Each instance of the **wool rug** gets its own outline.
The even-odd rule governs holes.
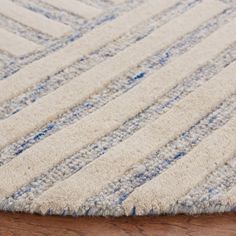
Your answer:
[[[0,190],[0,210],[19,211],[43,214],[76,215],[103,215],[107,216],[163,214],[185,213],[189,214],[234,211],[236,204],[236,0],[0,0]]]

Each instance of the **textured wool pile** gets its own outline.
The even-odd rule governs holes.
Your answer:
[[[44,214],[75,215],[136,215],[188,213],[186,214],[232,211],[236,208],[236,0],[0,0],[0,210],[20,211]]]

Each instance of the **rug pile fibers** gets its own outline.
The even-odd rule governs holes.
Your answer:
[[[114,216],[129,215],[170,214],[184,213],[189,214],[234,211],[236,204],[236,0],[0,0],[0,182],[0,210],[19,211],[43,214],[74,215],[109,215]]]

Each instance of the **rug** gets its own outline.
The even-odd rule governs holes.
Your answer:
[[[111,216],[132,215],[189,214],[234,211],[236,207],[236,0],[231,0],[1,0],[0,17],[0,210],[19,211],[43,214],[74,215],[96,215]]]

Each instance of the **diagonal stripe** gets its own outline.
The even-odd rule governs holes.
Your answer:
[[[236,185],[234,185],[230,190],[220,196],[220,199],[219,199],[223,205],[226,205],[232,209],[233,207],[235,211],[236,201]],[[236,139],[235,137],[234,141],[235,141]],[[234,142],[234,146],[235,146],[235,142]],[[236,128],[236,123],[235,126]],[[235,132],[236,134],[236,131]]]
[[[23,38],[16,35],[5,30],[1,28],[0,29],[0,36],[1,34],[0,41],[0,50],[6,51],[14,56],[19,56],[33,52],[33,51],[42,49],[42,46]]]
[[[109,208],[115,215],[119,215],[120,209],[120,203],[124,201],[135,188],[143,184],[156,176],[166,169],[185,154],[189,152],[194,146],[198,145],[201,141],[215,130],[227,123],[233,116],[232,112],[236,111],[236,95],[229,97],[212,112],[209,115],[205,116],[194,125],[178,136],[176,139],[172,140],[155,152],[147,157],[143,162],[137,163],[122,175],[115,179],[98,194],[93,196],[85,201],[82,208],[75,213],[78,215],[93,212],[94,216],[98,212],[103,215],[102,207],[106,213]],[[5,199],[3,204],[5,209],[12,209],[13,205],[16,210],[18,204],[21,206],[23,211],[29,211],[33,198],[38,196],[51,187],[57,182],[63,181],[100,156],[104,154],[104,150],[108,151],[112,146],[112,138],[110,140],[111,146],[107,146],[106,139],[114,135],[114,132],[118,132],[127,123],[127,122],[118,129],[105,137],[90,145],[81,149],[80,151],[65,159],[65,161],[59,163],[52,168],[38,176],[31,182],[24,185],[10,196]],[[113,139],[118,144],[122,135],[120,132],[120,136]],[[126,126],[127,132],[131,133],[132,126]],[[102,202],[107,206],[96,205],[97,200],[102,203]],[[130,119],[131,123],[134,119]],[[139,122],[135,122],[136,126]],[[24,201],[24,205],[20,204]],[[66,211],[66,215],[70,212]],[[140,114],[141,116],[146,112]]]
[[[125,2],[127,0],[111,0],[112,2],[116,4]]]
[[[100,26],[86,34],[75,42],[64,48],[24,67],[24,68],[8,78],[0,82],[0,90],[5,92],[0,94],[0,104],[18,95],[38,82],[44,79],[48,76],[69,65],[83,56],[113,40],[114,40],[143,21],[148,19],[169,7],[177,1],[173,0],[168,0],[164,2],[161,0],[155,1],[148,1],[144,4],[128,13],[106,24]],[[208,0],[203,3],[206,9],[210,8],[209,15],[211,15],[210,11],[219,12],[225,9],[226,5],[217,1],[212,0]]]
[[[134,65],[149,55],[153,55],[153,51],[160,49],[173,41],[183,34],[191,30],[208,17],[208,8],[202,5],[201,17],[198,17],[200,8],[195,8],[187,13],[178,18],[154,32],[150,36],[122,52],[111,59],[100,64],[47,96],[46,96],[9,118],[0,122],[0,148],[8,144],[20,137],[41,126],[49,120],[54,118],[61,113],[81,102],[111,81],[118,74]],[[236,39],[236,30],[231,30],[236,28],[236,21],[234,21],[214,33],[205,41],[196,46],[196,49],[191,50],[187,54],[180,57],[160,72],[155,73],[150,79],[141,85],[133,93],[140,97],[144,90],[153,90],[155,86],[160,90],[152,97],[150,91],[145,95],[148,104],[180,81],[185,76],[213,57]],[[139,97],[142,102],[132,112],[138,112],[145,104],[143,98]],[[164,38],[169,32],[173,32],[166,40],[160,41],[156,41],[160,38]],[[156,77],[164,77],[163,81],[163,85],[156,81]],[[198,59],[198,63],[190,63],[193,57]],[[172,77],[176,74],[180,75],[174,81]],[[186,24],[186,20],[193,23]],[[173,30],[173,24],[175,27],[176,31]],[[205,10],[206,12],[205,17],[203,17]],[[30,118],[34,116],[34,121]],[[217,44],[217,53],[215,49]],[[139,98],[135,97],[134,101]],[[188,68],[185,64],[189,64]],[[135,104],[131,107],[135,108]],[[163,91],[160,87],[163,86]],[[112,111],[113,115],[116,112]]]
[[[20,201],[23,199],[27,203],[22,210],[28,209],[33,196],[38,195],[52,186],[57,182],[66,179],[94,160],[98,158],[114,146],[131,136],[149,122],[156,119],[171,109],[171,107],[202,84],[210,79],[234,61],[235,58],[231,56],[234,51],[231,46],[219,54],[210,62],[199,68],[182,82],[169,91],[162,97],[139,113],[134,116],[125,122],[118,128],[107,134],[101,138],[77,151],[38,176],[32,181],[23,186],[6,199],[5,206],[12,208],[13,204],[12,199],[18,205],[16,199]],[[150,178],[154,178],[153,173],[160,174],[158,164],[161,160],[165,159],[161,165],[163,169],[169,165],[172,161],[176,161],[176,158],[181,158],[176,149],[176,142],[180,153],[187,153],[195,145],[196,145],[214,129],[218,128],[227,122],[233,116],[232,112],[236,111],[236,94],[225,99],[216,109],[202,119],[193,127],[191,127],[175,139],[169,142],[158,151],[159,155],[152,155],[152,169],[149,174],[151,174]],[[13,144],[7,147],[4,154],[0,155],[0,165],[5,164],[18,155],[35,144],[37,139],[42,140],[45,136],[45,131],[41,130],[32,135],[31,139],[26,140],[21,143]],[[138,185],[147,180],[145,174],[131,180],[133,188],[137,182],[138,180]],[[119,197],[119,201],[129,194],[127,188],[125,192]],[[49,123],[54,126],[58,121],[59,127],[62,117],[53,122]],[[150,155],[147,160],[143,163],[150,163]],[[72,117],[77,116],[76,113],[72,112]],[[151,170],[149,164],[146,171]],[[119,185],[125,182],[119,180]],[[126,183],[130,180],[125,178]],[[114,185],[115,190],[114,192],[118,193]],[[114,210],[114,205],[112,202],[112,207]],[[184,148],[185,144],[189,147]],[[139,167],[138,173],[141,172]],[[66,121],[65,125],[69,125]],[[165,148],[169,151],[165,152]],[[186,135],[189,138],[185,139]],[[131,172],[126,172],[125,175]],[[202,73],[204,70],[204,76]],[[158,161],[155,160],[157,157]],[[216,65],[218,65],[216,70]]]
[[[209,112],[227,97],[236,92],[236,81],[234,78],[235,63],[227,67],[223,72],[178,103],[167,113],[137,132],[133,136],[109,151],[102,157],[90,164],[68,180],[73,185],[75,180],[82,188],[72,190],[75,191],[73,196],[80,196],[76,201],[82,202],[93,193],[101,189],[110,180],[124,171],[136,162],[143,159],[148,154],[178,135]],[[64,158],[84,145],[83,141],[91,142],[91,133],[99,134],[101,129],[100,125],[92,121],[88,128],[83,120],[79,121],[80,129],[74,128],[74,124],[70,130],[66,129],[59,132],[55,135],[53,135],[27,150],[20,156],[0,168],[0,179],[5,180],[0,182],[0,198],[4,197],[8,195],[24,184],[28,182],[51,166]],[[110,126],[111,121],[108,119],[102,122],[104,128]],[[64,180],[63,186],[69,182]],[[128,105],[126,110],[131,109]],[[117,116],[118,121],[121,118]],[[88,130],[90,127],[92,132]],[[63,139],[67,136],[67,140]],[[82,181],[86,178],[86,182]],[[10,171],[14,169],[14,172]]]
[[[236,62],[227,68],[217,76],[182,100],[166,113],[158,119],[137,132],[132,136],[110,150],[101,157],[88,165],[71,177],[64,181],[57,184],[35,200],[35,206],[34,210],[43,212],[51,206],[55,212],[60,212],[57,206],[61,208],[67,207],[77,209],[83,204],[86,199],[100,192],[102,188],[106,186],[111,180],[127,171],[131,166],[138,162],[143,160],[146,156],[155,151],[172,139],[176,138],[177,136],[210,112],[225,99],[236,92],[235,68]],[[9,174],[10,169],[14,168],[12,165],[9,170],[1,169],[1,172],[5,172],[8,176],[1,176],[2,179],[8,179],[8,183],[5,183],[4,187],[0,187],[0,189],[9,189],[9,180],[11,184],[22,183],[17,177],[10,181],[13,173]],[[28,164],[24,161],[24,165],[31,166],[36,166],[32,162]],[[27,175],[30,175],[29,171],[25,170]],[[42,206],[42,209],[37,209],[37,206]],[[35,174],[36,168],[33,169]],[[12,187],[10,193],[13,189]]]
[[[101,9],[96,8],[86,4],[77,0],[40,0],[42,1],[60,9],[60,8],[65,10],[67,11],[83,17],[87,19],[89,19],[97,16],[101,13]]]
[[[228,193],[231,196],[235,196],[236,192],[234,193],[230,190],[236,183],[236,156],[228,160],[222,165],[221,165],[213,171],[203,180],[198,183],[198,185],[193,188],[185,195],[180,198],[175,204],[171,206],[171,210],[177,213],[188,213],[191,205],[191,214],[198,214],[203,212],[207,213],[211,213],[214,211],[218,211],[225,210],[227,205],[232,208],[233,204],[227,204],[230,203],[234,203],[234,201],[231,202],[228,197]],[[209,209],[209,205],[211,206]]]
[[[208,137],[188,154],[159,176],[155,178],[139,188],[136,189],[127,199],[123,204],[126,214],[129,214],[134,206],[137,214],[147,214],[151,209],[159,214],[163,212],[167,212],[171,205],[176,203],[177,200],[200,182],[212,171],[217,167],[233,156],[236,150],[235,142],[236,138],[236,116],[234,116],[228,123]]]
[[[188,153],[203,140],[217,129],[221,127],[231,119],[236,112],[236,95],[226,98],[219,106],[188,129],[162,147],[146,157],[144,161],[138,162],[122,175],[110,182],[99,194],[87,199],[77,213],[78,214],[91,213],[95,215],[98,211],[100,215],[107,210],[116,215],[124,214],[121,207],[122,202],[138,187],[144,184],[159,175]],[[30,195],[33,191],[33,183],[31,186],[31,192],[28,196],[28,200],[29,202]],[[97,201],[102,202],[101,206],[96,204]],[[18,197],[26,199],[25,195],[21,196]],[[201,197],[198,195],[198,202]]]
[[[43,33],[56,37],[59,37],[71,31],[70,27],[55,21],[49,19],[41,15],[27,9],[19,6],[15,4],[8,0],[1,0],[1,2],[0,13],[12,19]]]

